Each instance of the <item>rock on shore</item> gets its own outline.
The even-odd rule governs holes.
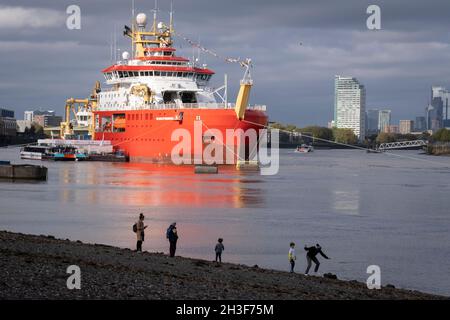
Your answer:
[[[443,297],[412,291],[384,287],[379,290],[368,290],[364,283],[337,280],[303,275],[225,263],[219,265],[215,263],[202,260],[178,257],[172,258],[158,253],[148,253],[138,254],[128,249],[56,239],[50,236],[36,236],[0,231],[0,299],[442,299]],[[66,282],[69,275],[65,271],[69,265],[78,265],[81,270],[81,290],[67,290]]]

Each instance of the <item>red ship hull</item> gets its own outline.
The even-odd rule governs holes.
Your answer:
[[[212,141],[205,141],[205,135],[209,137],[213,136],[214,143],[218,143],[223,147],[223,155],[232,150],[235,156],[234,162],[241,143],[248,144],[248,140],[244,139],[242,143],[240,139],[226,140],[228,130],[236,130],[241,129],[245,132],[252,129],[259,135],[260,130],[266,127],[268,118],[264,111],[256,110],[246,110],[244,120],[238,120],[233,109],[166,109],[158,110],[94,111],[96,127],[95,140],[110,140],[116,151],[121,150],[134,162],[157,162],[172,163],[172,152],[180,143],[181,139],[174,139],[173,134],[178,128],[185,133],[189,133],[192,138],[190,150],[184,149],[181,153],[188,152],[193,164],[195,159],[200,159],[205,149]],[[120,126],[114,127],[114,117],[120,117]],[[210,134],[210,129],[219,130],[221,134]],[[200,147],[194,145],[196,139],[198,144],[200,130]],[[229,159],[224,158],[222,163],[228,163]],[[216,135],[221,138],[215,139]]]

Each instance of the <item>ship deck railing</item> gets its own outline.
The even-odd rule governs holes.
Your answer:
[[[175,110],[182,109],[235,109],[235,103],[166,103],[164,104],[147,104],[140,106],[115,106],[113,107],[109,106],[105,107],[103,106],[99,106],[95,109],[98,111],[114,111],[137,110]],[[266,111],[266,105],[250,105],[246,108],[250,110]]]

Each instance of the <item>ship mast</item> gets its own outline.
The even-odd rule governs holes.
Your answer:
[[[155,0],[155,6],[153,10],[152,9],[153,13],[153,23],[152,30],[155,34],[156,33],[157,15],[157,0]]]
[[[170,34],[173,34],[173,7],[173,1],[171,1],[170,17],[169,26],[169,30]]]
[[[169,27],[162,23],[163,22],[157,23],[157,1],[155,1],[155,8],[153,11],[153,23],[152,30],[148,31],[146,29],[146,25],[147,23],[145,14],[141,13],[134,17],[132,23],[132,27],[125,26],[124,35],[130,37],[132,40],[132,50],[134,58],[142,58],[146,57],[146,49],[153,45],[160,48],[167,47],[171,47],[173,42],[172,40],[173,24],[173,15],[172,10],[170,15],[171,19]],[[134,12],[134,3],[133,5],[133,14]]]
[[[135,0],[132,0],[132,10],[131,15],[132,13],[132,18],[131,22],[132,24],[132,33],[134,34],[136,28],[135,27]],[[135,45],[133,41],[131,43],[131,49],[132,57],[134,57],[135,47]]]

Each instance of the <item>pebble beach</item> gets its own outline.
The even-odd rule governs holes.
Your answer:
[[[0,231],[0,299],[41,299],[48,300],[71,299],[209,299],[252,299],[256,300],[265,299],[303,299],[314,300],[333,299],[448,299],[445,297],[390,287],[383,287],[378,290],[369,290],[364,283],[325,278],[320,276],[305,276],[300,274],[264,269],[258,267],[224,263],[220,264],[209,261],[180,257],[171,258],[162,253],[137,253],[131,250],[98,244],[86,244],[79,241],[56,239],[52,236],[40,235],[29,235]],[[66,282],[70,274],[65,272],[70,265],[77,265],[81,271],[81,289],[68,290]]]

